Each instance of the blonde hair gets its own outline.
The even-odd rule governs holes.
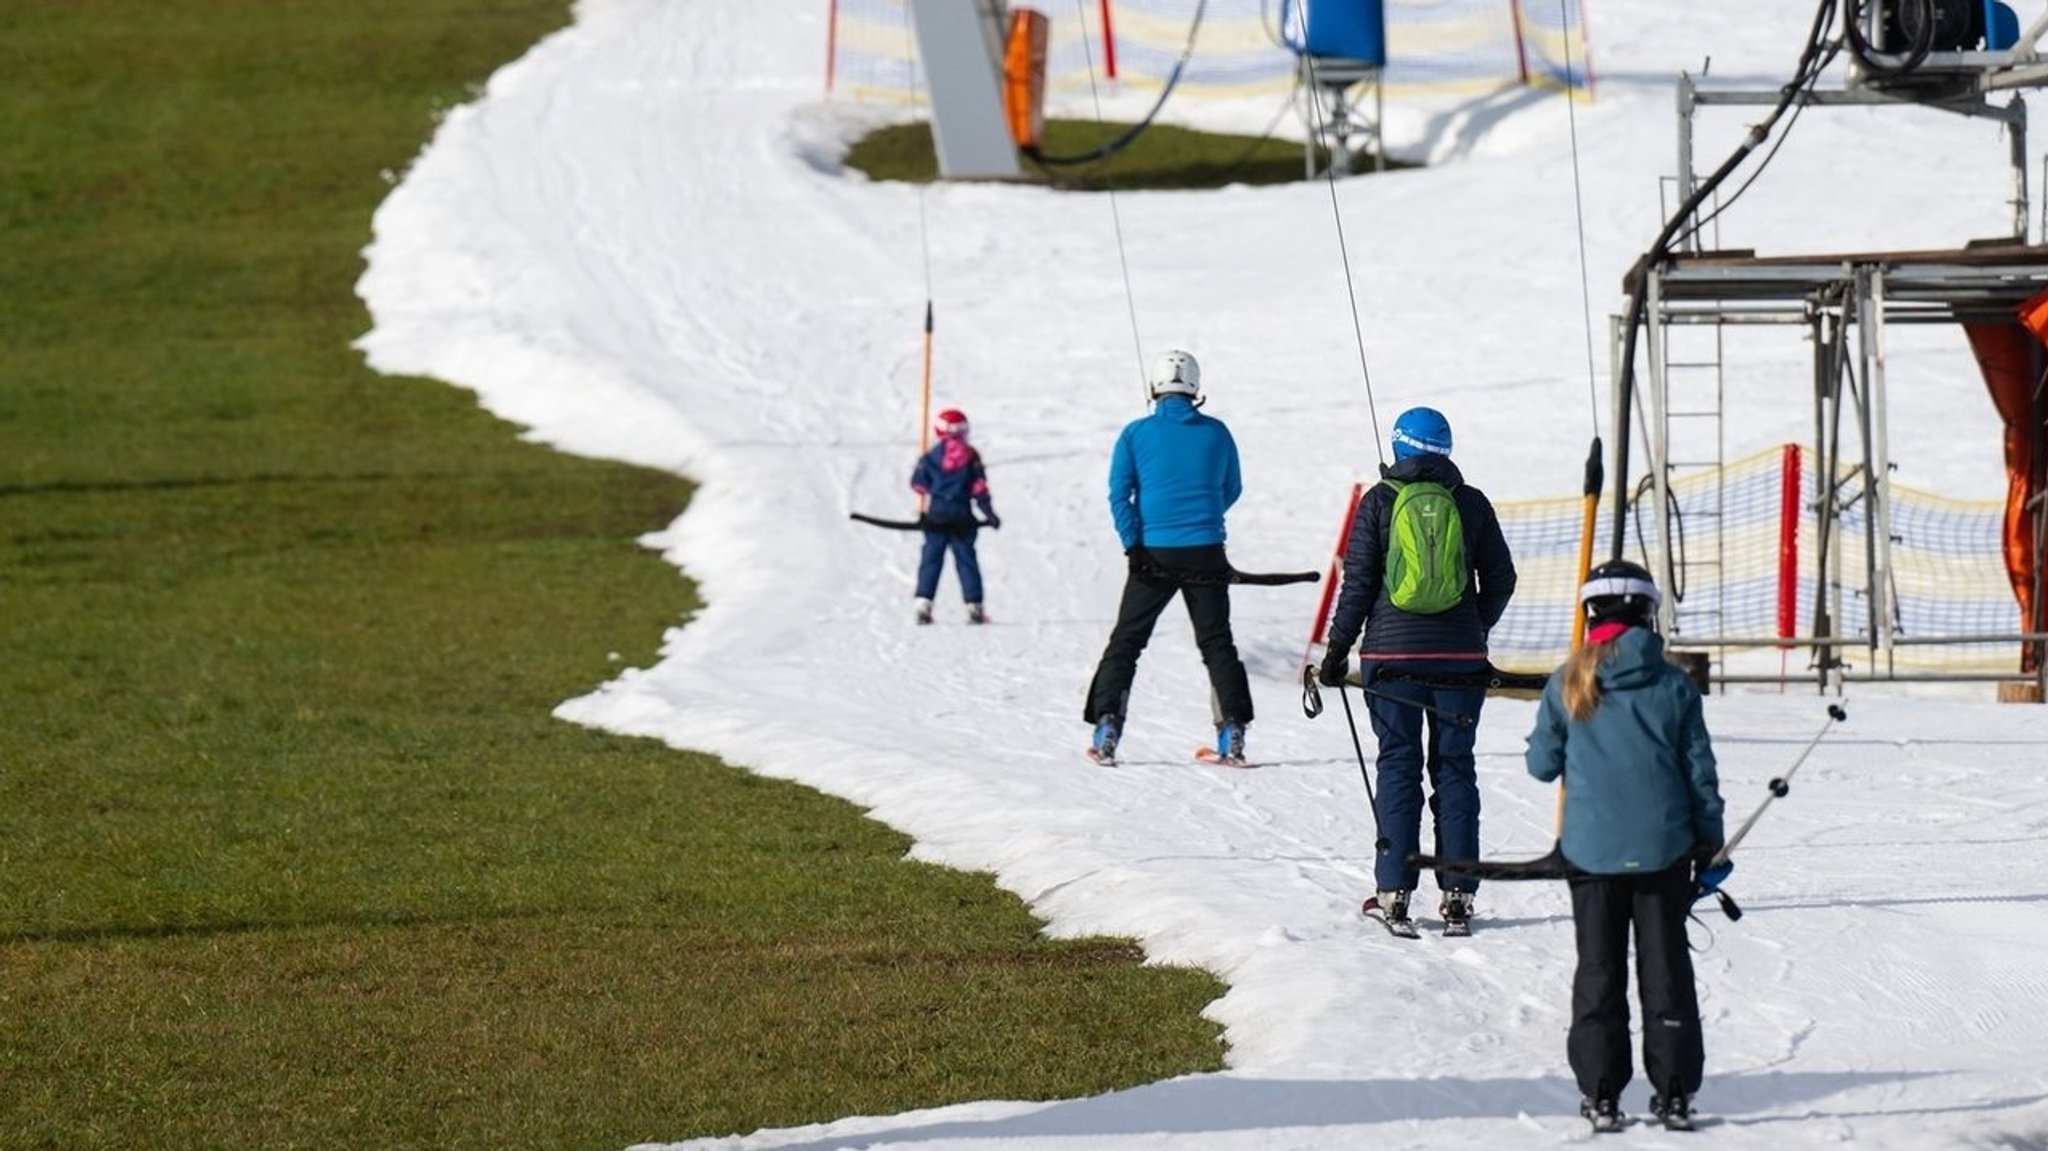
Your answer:
[[[1603,698],[1597,675],[1600,666],[1612,659],[1618,646],[1611,640],[1597,643],[1588,642],[1572,652],[1565,663],[1561,692],[1564,705],[1571,720],[1582,721],[1589,719]]]

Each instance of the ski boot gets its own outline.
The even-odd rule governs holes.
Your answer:
[[[915,620],[918,625],[930,625],[933,621],[933,605],[931,599],[919,598],[915,600]]]
[[[981,625],[989,622],[981,602],[966,604],[966,614],[968,623],[974,625]]]
[[[1409,915],[1411,891],[1405,890],[1380,890],[1365,902],[1363,910],[1369,917],[1379,920],[1391,934],[1401,938],[1418,938],[1419,932]]]
[[[1242,766],[1246,763],[1245,752],[1245,725],[1237,722],[1226,722],[1218,725],[1214,761],[1229,766]]]
[[[1656,1119],[1669,1131],[1690,1131],[1694,1129],[1689,1097],[1682,1093],[1674,1092],[1670,1094],[1652,1095],[1651,1110]]]
[[[1121,734],[1121,716],[1105,715],[1095,724],[1089,755],[1095,762],[1105,765],[1114,765]]]
[[[1475,895],[1471,892],[1452,891],[1443,893],[1438,912],[1444,923],[1443,934],[1447,937],[1462,937],[1471,935],[1471,919]]]
[[[1599,1099],[1581,1098],[1580,1114],[1590,1122],[1593,1133],[1610,1133],[1622,1131],[1627,1117],[1621,1113],[1616,1098],[1604,1097]]]

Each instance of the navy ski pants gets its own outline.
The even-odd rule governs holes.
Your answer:
[[[1568,1045],[1569,1061],[1584,1097],[1616,1098],[1631,1079],[1628,952],[1631,927],[1635,936],[1637,990],[1642,1014],[1643,1067],[1655,1094],[1690,1096],[1700,1088],[1703,1075],[1703,1041],[1694,976],[1685,926],[1695,889],[1690,860],[1682,858],[1668,868],[1652,873],[1576,876],[1570,880],[1577,954]]]
[[[934,599],[940,578],[944,560],[950,550],[965,603],[983,603],[983,585],[976,552],[977,527],[967,525],[943,531],[925,531],[916,587],[916,598]]]
[[[1477,725],[1486,692],[1478,685],[1444,686],[1386,677],[1383,671],[1402,670],[1423,674],[1454,675],[1481,672],[1483,663],[1363,661],[1360,672],[1372,729],[1378,744],[1376,767],[1376,811],[1379,830],[1389,846],[1375,857],[1375,879],[1379,890],[1414,890],[1420,871],[1407,862],[1409,854],[1420,850],[1420,819],[1425,805],[1432,816],[1434,855],[1472,859],[1479,855],[1480,805],[1474,753]],[[1479,883],[1469,877],[1438,873],[1438,890],[1476,891]],[[1425,800],[1425,777],[1430,788]]]

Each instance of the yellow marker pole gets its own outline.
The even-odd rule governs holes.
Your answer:
[[[1585,466],[1585,480],[1583,492],[1583,514],[1578,569],[1581,582],[1590,573],[1593,542],[1600,492],[1604,483],[1601,439],[1596,435],[1593,440]],[[1585,619],[1576,602],[1577,589],[1573,588],[1574,605],[1571,649],[1575,651],[1584,643]]]
[[[1580,582],[1590,573],[1593,541],[1601,488],[1604,484],[1602,442],[1597,435],[1593,438],[1585,466],[1582,513],[1582,525],[1578,569]],[[1575,652],[1583,646],[1585,635],[1585,613],[1577,602],[1577,587],[1573,591],[1573,625],[1571,650]],[[1565,782],[1560,777],[1554,824],[1557,836],[1561,839],[1564,818]]]

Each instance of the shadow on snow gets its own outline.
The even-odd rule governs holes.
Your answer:
[[[1187,1134],[1440,1120],[1551,1117],[1576,1123],[1579,1094],[1571,1079],[1557,1076],[1526,1079],[1373,1079],[1349,1081],[1307,1081],[1195,1076],[1085,1099],[1060,1102],[1022,1114],[991,1118],[923,1122],[780,1145],[778,1151],[830,1151],[844,1146],[949,1141]],[[1910,1107],[1830,1112],[1812,1106],[1814,1101],[1860,1088],[1945,1074],[1939,1071],[1890,1071],[1787,1072],[1771,1071],[1712,1075],[1709,1081],[1711,1111],[1733,1125],[1796,1123],[1829,1116],[1892,1117],[1990,1111],[2039,1103],[2048,1095],[1992,1100],[1966,1106]]]

